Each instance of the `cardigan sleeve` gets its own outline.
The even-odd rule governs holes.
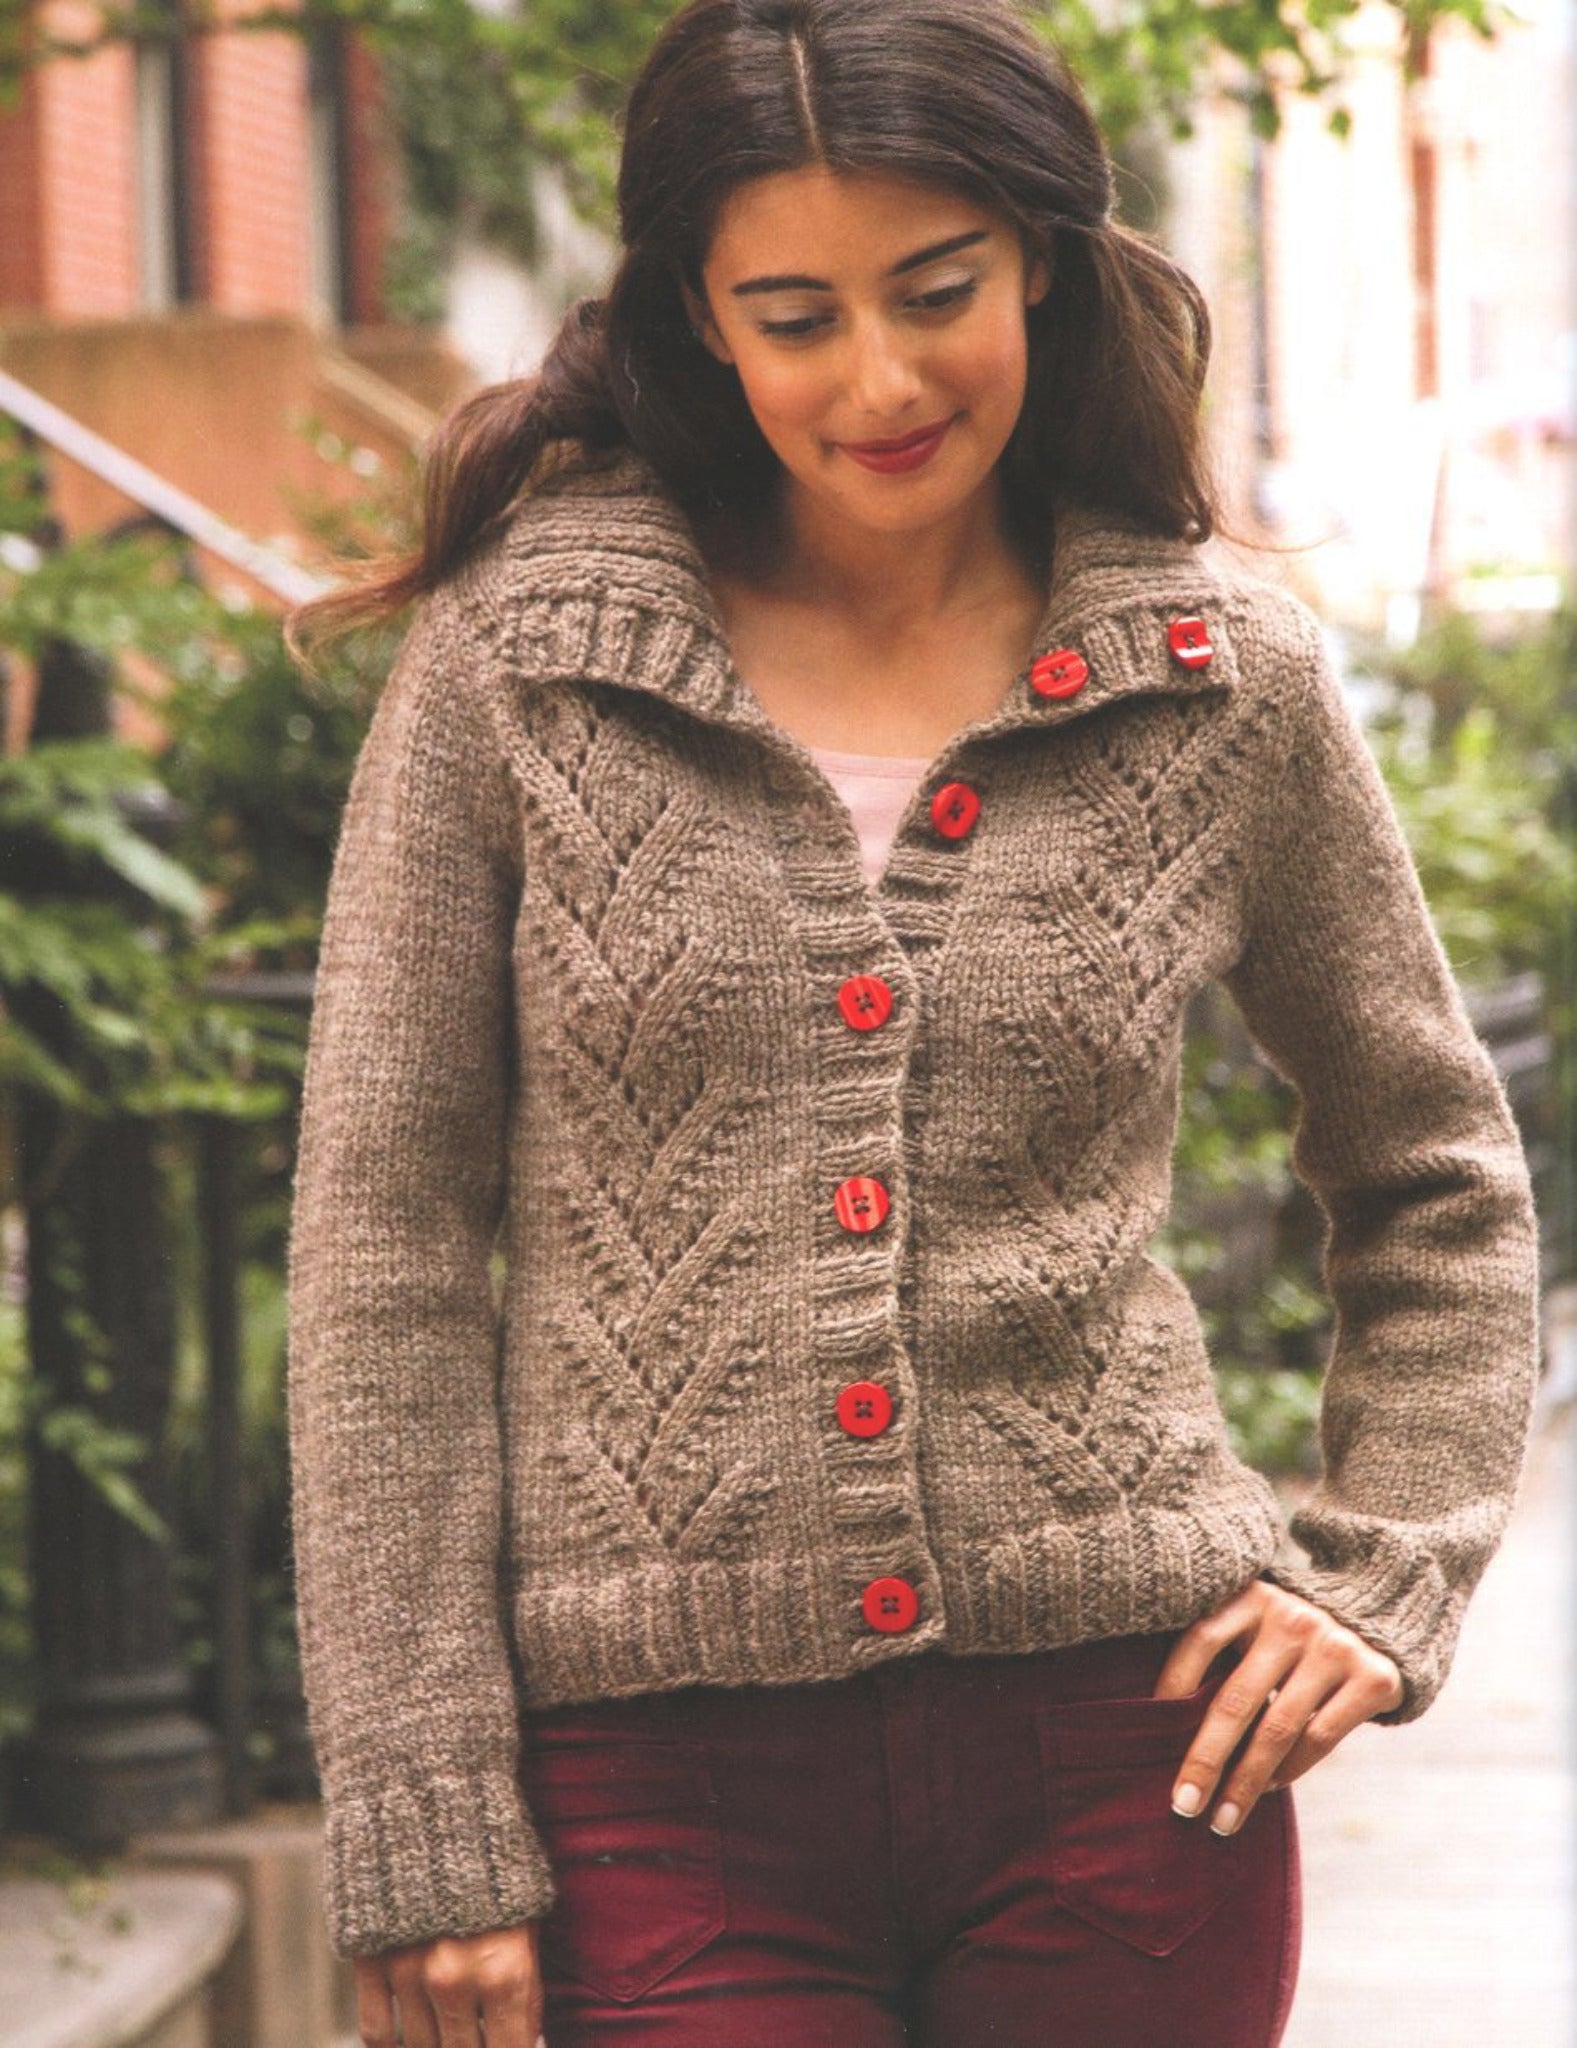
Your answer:
[[[544,1913],[554,1897],[550,1870],[517,1788],[517,1711],[500,1597],[501,1457],[497,1385],[499,1322],[489,1264],[506,1197],[511,1021],[510,950],[520,883],[518,816],[458,628],[430,610],[417,619],[378,701],[352,774],[328,890],[302,1094],[289,1248],[288,1369],[296,1581],[303,1674],[325,1805],[325,1904],[333,1944],[345,1956],[511,1924]]]
[[[1396,1661],[1406,1686],[1400,1705],[1374,1718],[1392,1726],[1422,1715],[1448,1675],[1466,1603],[1503,1536],[1520,1483],[1539,1368],[1537,1231],[1526,1157],[1499,1078],[1463,1004],[1379,767],[1326,659],[1316,618],[1298,599],[1284,599],[1293,637],[1276,661],[1276,766],[1263,789],[1241,957],[1223,978],[1259,1050],[1298,1096],[1291,1161],[1326,1220],[1322,1276],[1334,1310],[1334,1339],[1323,1377],[1320,1422],[1322,1477],[1289,1525],[1309,1564],[1270,1567],[1260,1575],[1314,1602]]]

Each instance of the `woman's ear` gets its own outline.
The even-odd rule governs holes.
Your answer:
[[[705,300],[681,279],[680,286],[687,316],[697,337],[719,361],[728,364],[734,359],[717,332]]]
[[[1049,257],[1037,253],[1033,255],[1028,267],[1025,291],[1026,304],[1039,304],[1049,290],[1052,277],[1052,269]]]

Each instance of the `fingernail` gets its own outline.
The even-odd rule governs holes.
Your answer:
[[[1199,1811],[1202,1801],[1200,1789],[1194,1784],[1185,1782],[1176,1787],[1172,1799],[1172,1810],[1184,1817],[1191,1817]]]
[[[1211,1823],[1211,1830],[1219,1835],[1228,1835],[1237,1827],[1240,1817],[1240,1809],[1232,1802],[1224,1802],[1216,1811]]]

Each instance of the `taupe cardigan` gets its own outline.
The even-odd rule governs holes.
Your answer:
[[[1525,1160],[1500,1083],[1462,1005],[1384,786],[1301,602],[1196,550],[1069,503],[1057,518],[1053,584],[1034,652],[998,710],[959,729],[922,778],[872,890],[849,815],[804,748],[768,718],[733,666],[691,527],[647,465],[632,454],[558,476],[419,615],[371,722],[345,809],[327,911],[302,1110],[290,1267],[290,1381],[301,1643],[327,1807],[329,1923],[345,1954],[544,1913],[554,1879],[516,1782],[520,1708],[684,1686],[831,1679],[916,1653],[1018,1652],[1189,1623],[1261,1572],[1316,1602],[1398,1661],[1407,1688],[1391,1723],[1421,1715],[1447,1674],[1465,1604],[1503,1532],[1521,1472],[1538,1365],[1535,1221]],[[1147,1247],[1167,1212],[1184,1007],[1213,978],[1228,987],[1259,1047],[1300,1096],[1293,1164],[1323,1206],[1335,1337],[1324,1384],[1322,1485],[1290,1529],[1312,1561],[1291,1567],[1273,1488],[1232,1454],[1189,1290]]]

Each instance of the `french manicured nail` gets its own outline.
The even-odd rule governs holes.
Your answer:
[[[1211,1830],[1219,1835],[1228,1835],[1237,1827],[1240,1817],[1240,1810],[1234,1803],[1225,1802],[1216,1811],[1211,1823]]]
[[[1191,1817],[1199,1811],[1202,1801],[1200,1788],[1190,1783],[1184,1783],[1175,1788],[1172,1799],[1172,1810],[1184,1817]]]

